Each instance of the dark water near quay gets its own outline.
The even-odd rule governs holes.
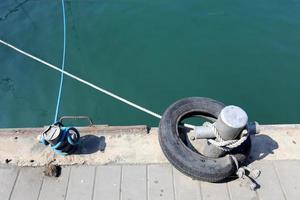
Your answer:
[[[178,99],[190,96],[204,96],[213,98],[228,104],[239,105],[247,111],[251,120],[256,120],[261,123],[300,123],[300,0],[252,1],[237,1],[231,0],[224,2],[217,1],[181,0],[74,0],[66,1],[67,33],[66,70],[95,84],[103,87],[123,97],[160,114],[172,103]],[[41,126],[53,122],[60,74],[0,44],[0,127],[32,127]],[[0,0],[0,38],[53,64],[60,66],[62,58],[63,30],[61,4],[60,0]],[[66,77],[64,82],[60,115],[88,115],[98,124],[125,125],[146,124],[150,126],[157,126],[158,120]]]

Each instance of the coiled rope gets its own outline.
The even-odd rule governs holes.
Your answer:
[[[65,67],[65,63],[66,47],[66,16],[65,11],[64,0],[61,0],[62,11],[63,21],[63,48],[62,61],[61,68],[63,71]],[[57,122],[58,118],[59,109],[61,100],[62,86],[63,88],[64,75],[65,74],[61,73],[60,80],[59,90],[58,93],[56,105],[55,115],[54,119],[54,123]]]
[[[247,129],[243,130],[243,131],[241,134],[241,135],[240,139],[226,140],[223,139],[219,133],[217,129],[213,124],[209,122],[205,122],[203,125],[204,127],[208,127],[212,129],[215,136],[216,136],[216,140],[212,139],[210,139],[207,141],[220,149],[224,151],[230,151],[230,150],[239,146],[245,141],[246,141],[249,136]]]
[[[260,176],[261,172],[261,171],[257,169],[253,169],[249,167],[245,166],[239,166],[239,164],[237,158],[233,155],[229,155],[235,164],[236,166],[236,175],[237,175],[239,179],[244,180],[248,183],[251,190],[254,190],[259,186],[255,180],[256,179]]]
[[[216,136],[216,140],[212,139],[208,139],[208,142],[220,149],[227,152],[234,148],[238,147],[239,146],[244,142],[246,141],[249,136],[249,131],[246,129],[242,131],[240,139],[228,140],[224,140],[219,133],[217,129],[213,124],[209,122],[205,122],[202,126],[208,127],[212,129],[215,136]],[[233,161],[236,167],[236,172],[235,172],[239,179],[244,180],[248,183],[251,190],[255,190],[258,186],[258,185],[254,180],[258,178],[260,174],[260,170],[256,169],[253,169],[249,167],[244,166],[240,166],[238,161],[236,157],[233,155],[229,154],[230,157]]]

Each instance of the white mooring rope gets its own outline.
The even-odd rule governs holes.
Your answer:
[[[161,119],[162,116],[141,106],[140,106],[117,95],[98,86],[97,86],[70,73],[61,69],[56,66],[51,64],[24,51],[0,39],[0,43],[1,43],[6,46],[11,48],[20,53],[49,67],[64,74],[65,75],[70,77],[78,81],[95,89],[122,102],[135,108],[146,113],[155,117],[159,119]],[[196,127],[195,126],[188,124],[184,124],[184,126],[189,128],[193,129]]]
[[[76,76],[53,65],[24,51],[0,39],[0,43],[13,49],[18,52],[39,62],[43,64],[72,78],[78,81],[95,89],[118,100],[135,108],[144,112],[157,118],[161,119],[162,116],[143,107],[136,104],[110,92],[100,87],[95,85]]]
[[[249,136],[249,131],[246,129],[242,131],[240,139],[226,140],[223,139],[219,133],[217,129],[213,124],[209,122],[206,122],[202,125],[205,127],[210,127],[213,131],[214,135],[216,136],[216,140],[210,139],[208,139],[208,142],[220,149],[224,151],[228,152],[233,149],[236,148],[246,141]],[[250,167],[244,166],[239,166],[239,163],[235,155],[229,154],[230,157],[234,163],[236,167],[236,175],[237,175],[239,179],[244,180],[248,183],[251,190],[255,190],[258,186],[258,184],[253,180],[257,179],[260,174],[260,170],[256,169],[251,169]]]
[[[249,136],[248,130],[246,128],[241,134],[241,135],[240,139],[226,140],[223,139],[219,133],[217,129],[213,124],[209,122],[205,122],[203,125],[204,127],[208,127],[212,129],[215,136],[216,136],[216,140],[210,139],[208,139],[208,142],[212,144],[218,148],[224,151],[230,151],[230,150],[239,146],[244,142],[246,141]]]
[[[146,113],[159,119],[163,118],[162,117],[162,116],[156,113],[125,99],[111,92],[93,84],[74,75],[64,70],[63,70],[56,66],[51,64],[24,51],[0,39],[0,43],[1,43],[6,46],[11,48],[20,53],[49,67],[57,71],[61,72],[61,73],[74,79],[97,90],[122,102],[137,109]],[[188,124],[184,124],[184,126],[188,128],[195,129],[195,126]]]

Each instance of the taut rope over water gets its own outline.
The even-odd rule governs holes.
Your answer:
[[[0,43],[1,43],[6,46],[11,48],[20,53],[26,56],[51,68],[64,74],[65,75],[70,77],[82,83],[95,89],[124,103],[139,110],[157,118],[161,120],[162,116],[150,110],[136,104],[117,95],[107,90],[80,78],[68,72],[63,70],[56,66],[45,61],[30,54],[0,39]],[[189,128],[193,129],[196,127],[195,126],[188,124],[184,124],[184,126]]]
[[[76,80],[101,92],[126,104],[137,109],[155,117],[159,119],[161,119],[162,116],[143,107],[138,105],[119,96],[111,92],[93,84],[74,75],[68,72],[63,70],[56,66],[45,61],[30,54],[0,39],[0,43],[1,43],[6,46],[11,48],[20,53],[30,58],[47,66],[53,69],[62,73],[67,76]]]

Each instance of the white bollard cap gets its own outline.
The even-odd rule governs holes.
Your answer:
[[[227,106],[221,111],[220,116],[222,121],[228,126],[235,129],[239,129],[245,127],[247,124],[248,120],[248,116],[246,112],[241,108],[237,106],[232,105],[228,105],[230,106]]]

